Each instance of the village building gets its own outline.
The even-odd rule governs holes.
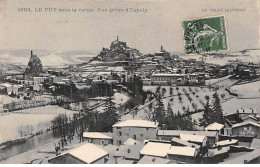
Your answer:
[[[186,134],[180,134],[180,139],[186,141],[199,145],[202,147],[206,146],[207,144],[207,137],[205,136],[200,135]]]
[[[238,145],[238,140],[232,139],[228,139],[230,140],[223,140],[218,142],[212,146],[212,148],[221,147],[226,147],[232,145]]]
[[[186,134],[195,135],[199,135],[207,137],[207,144],[210,146],[214,145],[215,143],[219,141],[219,134],[215,131],[190,131],[174,130],[158,130],[156,138],[160,140],[166,140],[171,141],[173,137],[180,138],[180,134]]]
[[[256,117],[257,113],[258,114],[256,109],[248,108],[250,109],[246,108],[239,108],[238,110],[237,108],[237,113],[239,118],[243,119],[244,117],[253,116],[251,117]]]
[[[213,123],[209,125],[204,129],[207,131],[215,131],[219,133],[217,134],[224,134],[224,125],[222,124],[220,124],[216,122]]]
[[[173,146],[168,150],[168,158],[171,160],[176,160],[178,162],[191,163],[195,163],[196,161],[196,157],[198,153],[198,152],[195,148],[189,147]]]
[[[195,148],[198,150],[202,147],[201,146],[197,144],[191,143],[187,141],[183,140],[179,138],[174,137],[173,139],[172,137],[171,144],[173,146],[183,146]]]
[[[233,125],[231,131],[232,129],[232,136],[236,136],[241,137],[241,136],[248,137],[255,137],[260,138],[260,124],[254,122],[246,121],[244,122],[238,123]]]
[[[106,151],[99,147],[95,145],[90,143],[87,143],[83,145],[76,148],[63,153],[48,160],[48,163],[55,164],[102,164],[106,163],[108,158],[108,154]]]
[[[127,120],[114,124],[113,127],[113,144],[116,145],[120,145],[124,143],[127,139],[132,138],[135,140],[142,142],[147,139],[155,139],[156,137],[156,133],[158,129],[158,123],[144,120]]]
[[[208,149],[208,152],[204,155],[202,159],[202,163],[207,164],[217,164],[221,162],[228,157],[229,157],[229,152],[230,148],[228,147],[218,147],[216,148],[212,148]]]
[[[168,159],[158,157],[148,156],[143,156],[138,162],[137,164],[176,164],[176,162],[174,161],[172,161]]]
[[[90,143],[104,145],[112,144],[113,142],[112,133],[108,133],[94,132],[85,132],[84,131],[83,136],[84,141],[88,141],[86,142]]]
[[[140,152],[141,156],[141,157],[147,155],[145,156],[150,156],[157,157],[166,158],[169,150],[171,148],[171,144],[155,142],[148,142],[142,149]]]

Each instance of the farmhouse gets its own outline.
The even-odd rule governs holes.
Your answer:
[[[238,136],[251,137],[255,137],[260,138],[260,124],[254,122],[248,121],[244,121],[246,122],[238,123],[233,125],[231,131],[232,129],[232,136]]]
[[[206,146],[207,142],[207,137],[205,136],[200,135],[184,134],[180,134],[180,139],[186,141],[199,145],[202,147]]]
[[[113,142],[112,133],[108,133],[94,132],[85,132],[84,131],[83,136],[84,141],[87,141],[88,143],[99,144],[103,144],[101,145],[107,144],[105,145],[110,144],[114,143]]]
[[[171,144],[163,143],[152,142],[148,142],[142,149],[140,152],[141,157],[146,155],[148,156],[152,156],[157,157],[166,158],[169,150],[171,148]]]
[[[168,156],[170,160],[174,160],[187,163],[195,163],[195,157],[196,157],[198,153],[196,149],[191,147],[184,147],[176,146],[172,146],[168,151]]]
[[[216,123],[213,123],[209,125],[204,129],[207,131],[215,131],[219,133],[217,134],[223,134],[224,132],[224,125],[220,124],[215,122]]]

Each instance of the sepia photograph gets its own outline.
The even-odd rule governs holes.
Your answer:
[[[0,0],[0,164],[140,164],[221,164],[260,164],[260,28],[260,0],[87,0]]]

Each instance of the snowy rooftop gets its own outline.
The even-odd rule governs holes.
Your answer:
[[[201,148],[200,147],[199,145],[192,143],[190,143],[184,140],[174,137],[171,141],[185,146],[192,147],[193,146],[197,149]]]
[[[167,164],[171,162],[169,159],[166,159],[158,157],[149,156],[145,156],[143,157],[139,160],[137,164]]]
[[[156,128],[158,125],[158,123],[144,120],[125,120],[127,121],[123,121],[113,125],[113,127],[147,127]]]
[[[146,144],[140,152],[140,154],[145,155],[147,155],[159,157],[165,157],[167,156],[167,152],[168,152],[171,146],[171,144],[160,143],[150,142]]]
[[[158,130],[157,135],[162,136],[180,136],[180,134],[189,134],[200,135],[210,137],[216,137],[217,133],[216,131],[189,131],[173,130]]]
[[[83,135],[84,138],[88,138],[99,139],[112,139],[112,137],[107,135],[105,135],[99,132],[84,132]]]
[[[180,139],[187,141],[197,142],[202,143],[204,140],[206,136],[198,135],[183,134],[180,134]]]
[[[217,131],[222,129],[224,126],[225,125],[221,124],[215,122],[211,124],[206,127],[205,130],[210,130],[208,131],[212,130],[215,131],[213,130],[217,130]]]
[[[86,144],[81,146],[69,152],[72,156],[76,157],[81,160],[89,164],[107,155],[108,155],[108,153],[102,149],[95,145],[90,143],[88,143]]]
[[[189,156],[193,157],[196,156],[196,149],[191,147],[185,147],[177,146],[173,146],[169,149],[168,154],[173,155],[178,155]]]
[[[233,139],[231,140],[226,140],[220,141],[214,144],[216,145],[213,146],[221,146],[232,145],[238,143],[238,140]]]
[[[250,125],[248,124],[258,127],[260,127],[260,124],[254,122],[248,121],[244,121],[246,122],[238,123],[233,125],[232,128],[241,127],[241,126]]]

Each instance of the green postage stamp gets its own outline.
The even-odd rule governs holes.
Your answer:
[[[219,16],[215,17],[210,17],[183,21],[183,25],[185,46],[185,53],[188,54],[199,54],[207,52],[212,52],[224,50],[228,50],[227,36],[224,16]]]

